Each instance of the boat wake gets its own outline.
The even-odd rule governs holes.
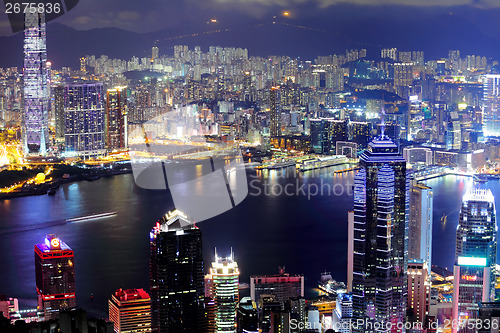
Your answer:
[[[19,227],[0,229],[0,235],[3,235],[17,233],[30,231],[40,229],[48,228],[67,224],[87,222],[88,221],[107,218],[115,216],[119,213],[116,212],[107,212],[101,213],[77,217],[61,220],[40,223]]]

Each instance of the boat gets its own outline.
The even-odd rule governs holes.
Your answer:
[[[261,166],[256,166],[255,169],[269,169],[269,170],[286,168],[289,167],[294,166],[296,165],[296,161],[292,159],[283,159],[280,161],[269,161],[263,162]]]
[[[488,181],[488,177],[485,175],[479,174],[475,174],[473,177],[474,182],[483,183],[489,182]]]
[[[322,157],[306,159],[298,162],[296,167],[301,171],[305,171],[322,168],[336,165],[345,164],[349,161],[345,155],[336,155],[334,156]]]
[[[338,282],[332,278],[331,273],[329,272],[325,272],[321,274],[321,280],[319,281],[318,288],[322,291],[329,295],[333,296],[337,296],[337,294],[341,293],[345,293],[348,291],[344,282]]]
[[[51,196],[56,194],[56,188],[52,187],[48,190],[47,194],[50,195],[51,195]]]

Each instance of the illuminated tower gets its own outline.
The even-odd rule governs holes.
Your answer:
[[[483,131],[486,136],[500,136],[500,74],[489,74],[485,76],[485,81],[483,87]]]
[[[495,273],[497,248],[496,237],[497,233],[496,214],[493,193],[488,189],[469,189],[463,198],[456,235],[456,245],[454,273],[453,308],[453,319],[460,320],[474,320],[478,318],[479,302],[493,302],[495,294]],[[459,329],[460,332],[475,332],[475,329],[468,329],[468,325],[464,325],[464,329]]]
[[[24,46],[24,57],[23,78],[24,82],[23,97],[24,106],[23,127],[24,154],[43,155],[47,154],[49,139],[48,132],[49,102],[48,85],[46,43],[46,32],[45,17],[43,13],[32,13],[28,10],[25,15]]]
[[[368,320],[384,324],[391,323],[395,324],[404,322],[406,313],[407,285],[408,221],[409,195],[409,183],[406,172],[406,162],[398,151],[398,147],[384,133],[384,126],[382,125],[382,134],[369,143],[368,148],[360,157],[360,169],[355,177],[354,196],[353,279],[352,283],[353,305],[353,320]],[[360,328],[363,332],[378,331],[385,331],[385,327],[379,330]]]
[[[276,137],[281,135],[281,130],[280,119],[281,115],[280,106],[280,101],[279,86],[273,86],[270,91],[269,97],[270,117],[270,137]]]
[[[44,312],[45,320],[53,319],[57,318],[60,310],[76,308],[75,287],[74,253],[71,248],[54,235],[48,235],[43,243],[35,245],[35,261],[36,283],[39,309]]]
[[[126,95],[126,91],[125,87],[115,87],[117,88],[107,90],[106,119],[106,145],[108,150],[121,149],[126,147]]]
[[[179,210],[174,210],[169,212],[159,221],[150,233],[150,286],[152,321],[152,331],[162,333],[192,332],[192,333],[204,331],[204,312],[203,305],[204,301],[202,239],[201,230],[194,225],[194,221]]]
[[[431,188],[415,181],[413,181],[410,190],[409,232],[408,259],[421,259],[425,261],[428,268],[428,274],[430,274],[432,251],[432,233],[433,211],[433,192]]]
[[[105,124],[104,107],[103,84],[98,82],[75,81],[75,82],[66,84],[64,94],[65,135],[66,155],[95,156],[105,152]]]
[[[212,266],[210,272],[212,283],[212,292],[216,310],[215,315],[215,332],[218,333],[227,332],[232,333],[236,333],[236,312],[239,299],[239,293],[238,289],[239,283],[239,271],[237,263],[235,262],[233,252],[230,256],[226,258],[219,257],[216,252],[214,262],[212,262]]]

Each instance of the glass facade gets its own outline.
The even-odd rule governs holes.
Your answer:
[[[398,148],[386,135],[381,135],[370,143],[367,150],[360,157],[360,169],[355,177],[354,192],[354,243],[353,266],[353,318],[372,321],[379,324],[379,329],[356,326],[354,330],[366,332],[375,331],[385,332],[389,323],[396,324],[404,321],[406,314],[407,286],[408,227],[409,193],[409,181],[406,170],[406,162],[398,152]]]
[[[202,238],[201,230],[194,226],[193,221],[182,212],[175,210],[165,215],[156,225],[150,233],[150,288],[152,319],[152,331],[161,333],[184,332],[194,333],[203,331],[205,322],[203,304],[204,300]]]

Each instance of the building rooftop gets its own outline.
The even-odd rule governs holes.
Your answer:
[[[149,300],[150,298],[149,294],[147,293],[142,289],[123,289],[119,288],[113,295],[115,297],[120,301],[127,301],[138,300],[142,299],[145,300]]]

